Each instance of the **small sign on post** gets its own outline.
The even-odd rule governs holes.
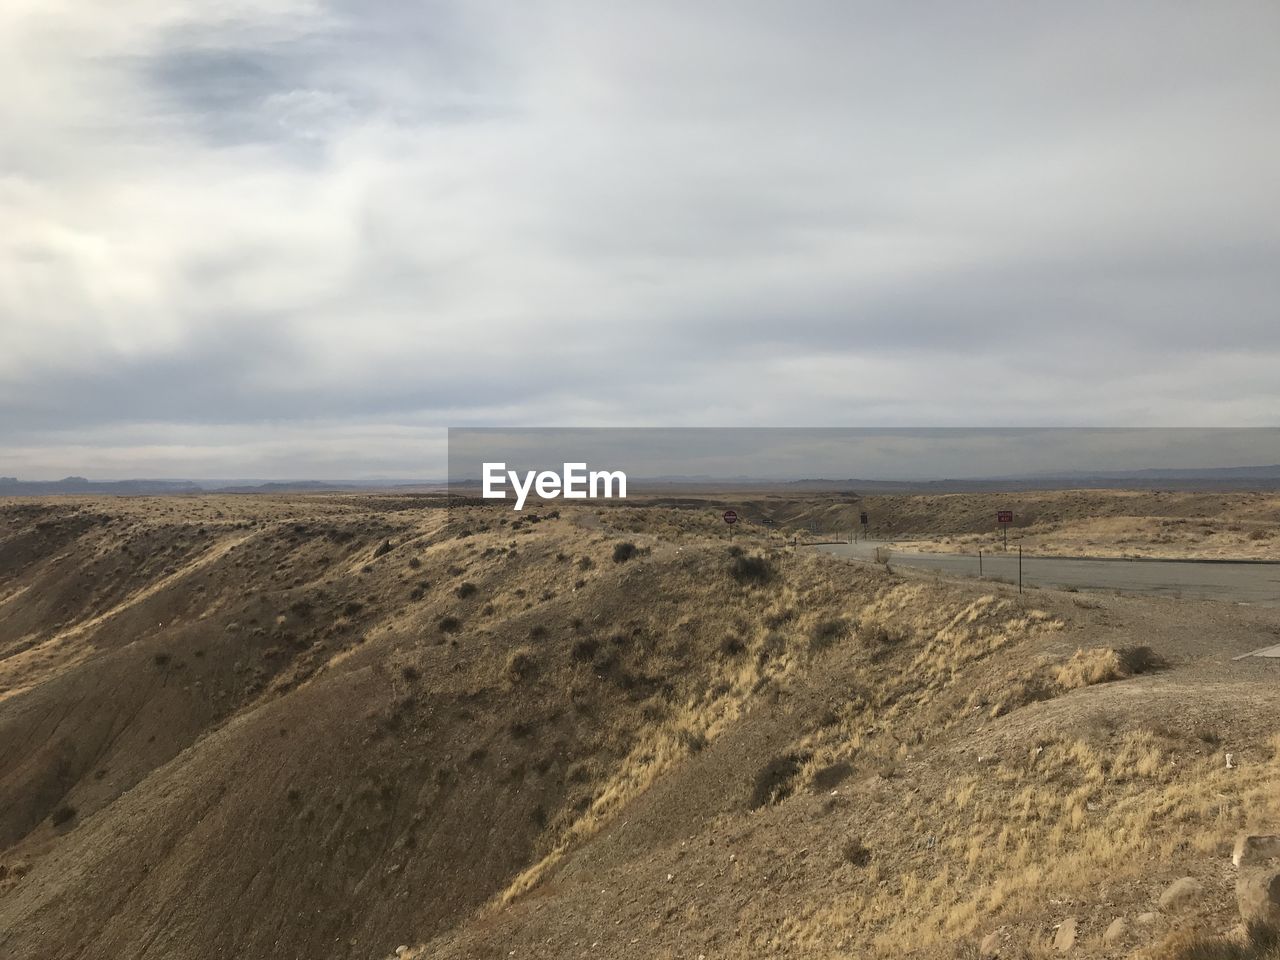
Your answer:
[[[860,521],[862,528],[863,541],[868,539],[867,534],[868,532],[869,516],[866,511],[860,511]]]
[[[1001,525],[1003,532],[1004,546],[1007,550],[1007,535],[1008,525],[1013,522],[1014,516],[1013,511],[1002,510],[997,512],[997,521]]]
[[[724,512],[723,517],[724,522],[729,525],[730,539],[732,539],[733,531],[733,525],[738,522],[738,515],[733,509],[729,509]]]

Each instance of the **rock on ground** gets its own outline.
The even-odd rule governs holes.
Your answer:
[[[1280,858],[1280,835],[1257,835],[1241,834],[1237,839],[1234,849],[1232,861],[1236,867],[1243,867],[1262,863],[1268,860]]]
[[[1273,927],[1280,926],[1280,870],[1267,869],[1243,870],[1236,887],[1238,905],[1241,919],[1245,924],[1258,923]]]
[[[1102,937],[1102,942],[1104,946],[1114,946],[1122,942],[1127,937],[1129,930],[1129,926],[1127,922],[1124,918],[1116,917],[1106,929]]]
[[[1201,898],[1204,892],[1204,887],[1202,883],[1193,877],[1183,877],[1171,884],[1161,895],[1158,903],[1163,910],[1180,910],[1191,906]]]
[[[1065,953],[1071,950],[1075,946],[1077,931],[1077,920],[1072,916],[1063,921],[1060,925],[1054,939],[1054,947],[1058,952]]]

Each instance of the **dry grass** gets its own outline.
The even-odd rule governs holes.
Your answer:
[[[740,953],[784,949],[814,957],[844,956],[840,943],[871,943],[876,956],[947,955],[955,946],[999,925],[1011,925],[1023,931],[1023,947],[1034,952],[1048,947],[1044,911],[1050,898],[1088,902],[1102,885],[1111,889],[1139,883],[1146,864],[1185,856],[1187,848],[1202,855],[1220,849],[1243,823],[1276,814],[1273,784],[1279,771],[1273,761],[1237,775],[1215,762],[1173,765],[1147,733],[1126,734],[1118,751],[1109,754],[1082,740],[1065,738],[1037,746],[1028,757],[1001,763],[981,777],[963,778],[939,797],[911,796],[893,816],[902,837],[911,823],[921,824],[938,837],[938,865],[929,871],[876,872],[872,879],[825,903],[815,903],[773,935],[737,944]],[[1167,958],[1232,957],[1238,954],[1168,953]],[[1271,957],[1265,953],[1238,953],[1242,957]]]
[[[378,675],[391,694],[365,719],[372,745],[385,729],[425,758],[448,729],[457,739],[432,757],[431,776],[455,776],[495,811],[512,812],[536,790],[545,791],[504,825],[489,855],[499,865],[475,898],[439,926],[459,941],[433,944],[426,956],[533,955],[548,939],[523,932],[558,909],[565,936],[543,952],[578,955],[593,941],[602,909],[642,900],[641,949],[619,939],[598,951],[600,956],[695,956],[703,939],[707,956],[901,957],[952,958],[997,927],[1008,937],[1010,956],[1048,956],[1054,922],[1081,915],[1081,956],[1098,952],[1102,915],[1146,910],[1170,873],[1221,881],[1224,848],[1239,829],[1276,822],[1280,733],[1267,738],[1219,711],[1207,722],[1212,741],[1145,714],[1143,691],[1167,682],[1165,675],[1102,689],[1160,666],[1150,649],[1100,645],[1117,636],[1145,635],[1139,620],[1097,637],[1080,629],[1081,608],[1044,596],[1051,613],[992,585],[956,584],[779,549],[780,536],[739,530],[739,550],[729,551],[719,519],[677,509],[621,507],[499,527],[482,511],[460,511],[449,527],[380,528],[339,556],[328,540],[306,549],[334,556],[328,567],[289,553],[288,532],[233,534],[263,558],[258,577],[351,576],[355,583],[329,610],[294,604],[285,588],[258,625],[241,609],[209,632],[239,652],[261,631],[316,630],[315,644],[263,694],[265,705],[324,687],[324,675]],[[1220,943],[1182,933],[1151,960],[1263,960],[1270,946]],[[432,882],[426,872],[401,880],[416,855],[393,846],[369,873],[386,878],[387,903]],[[403,805],[437,818],[452,796],[434,779],[413,784]],[[709,849],[719,865],[682,889],[661,883],[673,858],[691,873]],[[178,661],[159,671],[148,647],[144,680],[173,693]],[[81,804],[60,835],[74,842],[101,815]],[[629,849],[623,858],[597,835],[625,819]],[[415,773],[397,748],[385,782],[410,782]],[[482,844],[487,827],[466,798],[462,820]],[[1105,726],[1089,722],[1088,710],[1110,702],[1118,719]],[[250,554],[239,548],[218,561],[228,572]],[[1236,696],[1225,682],[1204,696]],[[1231,770],[1221,760],[1224,746],[1236,755]],[[621,540],[627,558],[610,562]]]
[[[1280,960],[1280,933],[1270,927],[1253,926],[1238,937],[1207,937],[1196,932],[1182,931],[1173,935],[1150,953],[1150,960]]]

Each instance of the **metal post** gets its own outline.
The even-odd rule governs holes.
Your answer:
[[[979,573],[980,579],[983,575],[983,561],[982,552],[980,548],[978,552],[979,566]]]
[[[1019,585],[1019,592],[1022,593],[1023,587],[1022,556],[1022,547],[1020,543],[1018,547],[1019,579],[1018,583]]]

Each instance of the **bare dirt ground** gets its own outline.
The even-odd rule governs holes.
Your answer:
[[[421,957],[970,957],[982,941],[1005,957],[1062,955],[1052,945],[1062,923],[1075,922],[1074,957],[1178,957],[1177,938],[1229,931],[1236,923],[1230,846],[1238,830],[1273,831],[1280,821],[1280,661],[1232,657],[1280,641],[1280,611],[1203,602],[1015,591],[998,584],[953,581],[786,549],[789,529],[849,505],[829,500],[743,505],[741,532],[730,546],[715,503],[445,510],[433,497],[229,497],[17,500],[0,504],[0,956],[19,958],[389,957],[399,944]],[[1179,878],[1194,877],[1195,894],[1161,907],[1160,894]]]

